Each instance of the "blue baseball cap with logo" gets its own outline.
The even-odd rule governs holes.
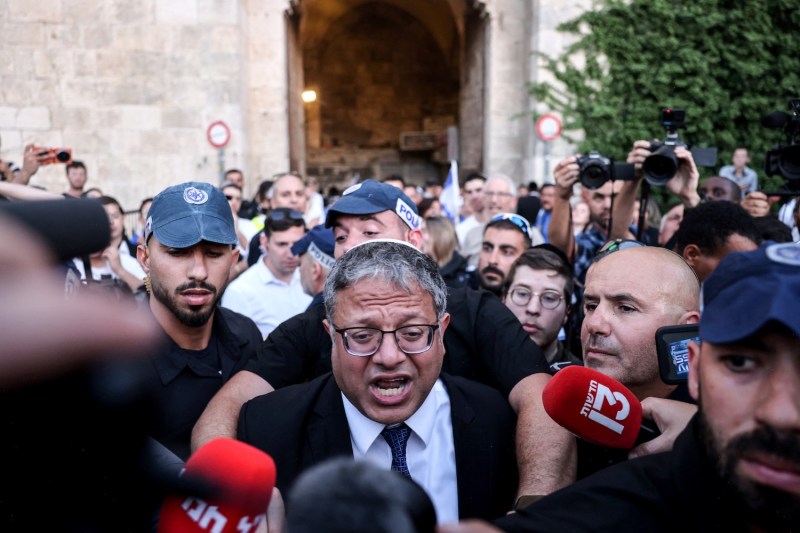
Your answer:
[[[331,269],[335,261],[334,256],[335,241],[334,240],[333,230],[321,224],[311,229],[305,236],[293,244],[291,248],[292,255],[299,256],[307,253],[325,268]]]
[[[704,308],[701,316],[699,332],[701,340],[717,344],[738,342],[756,333],[769,322],[774,321],[782,324],[796,335],[800,336],[800,243],[765,243],[755,251],[731,253],[724,258],[703,285]]]
[[[379,213],[385,211],[393,211],[412,229],[420,229],[421,221],[416,206],[412,200],[399,188],[372,180],[365,181],[352,186],[344,191],[341,198],[328,210],[325,223],[326,227],[332,227],[334,221],[338,215],[367,215]]]
[[[188,182],[169,187],[155,196],[148,212],[148,216],[145,226],[145,243],[153,233],[162,245],[177,248],[184,248],[192,246],[202,241],[233,245],[238,242],[230,205],[222,192],[211,184],[199,182]]]

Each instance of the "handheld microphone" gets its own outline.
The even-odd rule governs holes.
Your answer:
[[[206,500],[195,497],[168,496],[163,503],[160,514],[158,528],[158,533],[195,533],[200,532],[223,533],[254,533],[261,522],[265,519],[276,477],[276,469],[273,459],[266,453],[250,445],[234,439],[220,437],[205,444],[190,457],[184,468],[183,477],[205,482],[213,486],[217,495]]]
[[[9,215],[39,235],[48,247],[59,260],[63,261],[101,250],[107,247],[110,241],[110,229],[109,220],[104,207],[98,200],[84,199],[77,200],[68,199],[64,200],[54,200],[7,202],[0,203],[0,213]]]
[[[657,430],[642,425],[642,409],[640,401],[629,389],[614,379],[593,369],[581,366],[570,366],[558,372],[543,389],[542,396],[544,409],[554,421],[580,438],[594,444],[613,448],[632,449],[640,435],[640,430],[653,434],[650,438],[657,435]]]

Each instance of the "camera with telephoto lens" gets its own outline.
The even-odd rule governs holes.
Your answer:
[[[764,116],[761,121],[763,126],[774,129],[782,129],[787,136],[788,144],[784,145],[778,144],[766,153],[765,169],[768,176],[781,175],[786,181],[786,187],[792,191],[800,191],[800,99],[794,99],[789,102],[791,113],[777,111]]]
[[[643,171],[645,179],[653,186],[662,186],[672,179],[677,171],[679,162],[673,153],[676,146],[687,147],[678,136],[677,130],[686,127],[684,110],[665,108],[661,110],[660,118],[661,124],[667,129],[667,135],[665,141],[651,141],[650,148],[652,154],[646,158],[643,164]]]
[[[679,146],[689,149],[688,145],[681,140],[678,134],[678,129],[686,128],[685,111],[681,109],[667,108],[660,108],[660,123],[668,131],[664,141],[652,140],[649,148],[652,154],[645,159],[642,168],[644,177],[649,184],[655,186],[664,186],[675,176],[680,162],[674,153],[674,149]],[[696,165],[706,167],[712,167],[716,166],[717,148],[692,148],[691,153]]]
[[[589,189],[597,189],[601,187],[609,180],[614,181],[618,180],[625,181],[633,180],[635,175],[633,165],[622,163],[614,163],[613,160],[602,155],[596,151],[592,151],[587,154],[576,159],[579,166],[579,177],[582,185]]]

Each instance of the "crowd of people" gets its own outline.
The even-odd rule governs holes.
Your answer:
[[[702,182],[690,151],[676,146],[677,173],[665,186],[673,202],[663,216],[654,200],[642,195],[642,164],[650,154],[648,141],[636,141],[627,156],[636,178],[585,185],[577,155],[560,160],[545,185],[519,188],[510,176],[470,174],[461,181],[461,211],[455,221],[444,215],[436,180],[417,186],[396,175],[362,181],[323,196],[317,182],[288,171],[261,183],[252,199],[245,198],[244,172],[231,168],[218,183],[188,182],[171,186],[141,201],[139,230],[126,234],[120,202],[87,187],[87,168],[77,160],[66,164],[67,191],[59,195],[28,185],[40,162],[32,146],[26,147],[21,170],[0,183],[0,217],[10,237],[0,245],[4,299],[5,397],[51,405],[68,385],[49,386],[68,367],[126,356],[127,386],[113,373],[107,395],[137,389],[134,432],[148,446],[142,454],[161,475],[137,481],[148,496],[118,502],[132,469],[96,477],[119,480],[102,495],[114,504],[98,516],[58,518],[76,529],[104,530],[114,520],[112,511],[136,513],[138,518],[109,529],[158,528],[159,495],[177,490],[179,474],[161,472],[165,463],[182,465],[193,453],[220,437],[235,438],[269,454],[276,464],[276,498],[246,523],[267,531],[432,531],[437,523],[440,531],[795,531],[800,519],[800,246],[796,241],[800,202],[791,201],[775,216],[774,200],[760,191],[745,148],[735,150],[732,164]],[[548,416],[541,399],[553,375],[581,365],[616,381],[633,394],[656,432],[624,450],[575,437]],[[74,231],[102,232],[103,247],[77,234],[73,248],[55,253],[37,240],[55,231],[34,207],[46,200],[76,211],[94,209],[104,223],[84,225]],[[680,382],[665,381],[655,338],[660,327],[696,325],[699,341],[685,345],[688,373]],[[6,452],[28,457],[48,425],[22,407],[13,412]],[[398,506],[391,491],[370,489],[368,467],[408,479],[394,489],[414,504]],[[10,507],[26,500],[26,492],[1,498],[12,530],[22,528],[28,514]],[[321,498],[313,475],[352,488]],[[90,302],[99,331],[77,323]],[[91,471],[92,461],[78,431],[74,448]],[[322,521],[309,519],[313,497],[325,502]],[[88,415],[58,410],[59,427]],[[75,362],[54,364],[51,352],[60,350]],[[60,468],[51,466],[48,474],[60,488]],[[382,510],[398,514],[394,521],[378,520]],[[588,391],[587,405],[605,398]],[[116,404],[105,397],[103,416]],[[616,420],[623,422],[628,412],[620,406]],[[26,257],[12,260],[16,246]],[[21,288],[38,297],[30,303]],[[52,301],[55,311],[41,312]]]

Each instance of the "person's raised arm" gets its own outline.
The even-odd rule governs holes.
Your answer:
[[[324,310],[317,309],[299,314],[282,323],[269,335],[260,348],[257,355],[251,358],[246,367],[235,374],[212,398],[193,429],[191,442],[192,452],[209,440],[219,436],[236,437],[240,409],[244,403],[255,397],[272,392],[276,388],[303,382],[311,378],[318,361],[323,358],[322,354],[330,352],[331,341],[321,324]]]
[[[34,152],[34,144],[29,144],[25,146],[23,154],[23,164],[20,170],[12,181],[15,183],[23,185],[27,185],[34,174],[38,171],[41,160],[48,158],[47,154],[41,155]]]
[[[623,182],[620,191],[616,194],[612,216],[612,227],[607,238],[612,239],[622,238],[635,239],[629,230],[631,214],[638,219],[638,213],[632,213],[638,191],[643,177],[642,166],[644,159],[650,155],[649,141],[640,140],[635,142],[627,158],[627,163],[635,165],[635,179]]]
[[[576,439],[568,432],[553,421],[545,411],[542,402],[542,390],[551,377],[543,373],[537,373],[524,378],[514,387],[509,395],[509,402],[517,414],[516,448],[520,482],[517,497],[530,496],[539,497],[549,494],[574,482],[577,474],[577,458]]]
[[[58,194],[28,186],[20,183],[5,181],[0,181],[0,194],[11,199],[28,201],[47,200],[63,199],[63,196]]]
[[[191,448],[193,452],[210,440],[221,436],[236,438],[239,412],[243,404],[255,397],[272,392],[274,388],[265,380],[256,374],[246,370],[240,370],[219,390],[209,402],[193,429],[191,439]]]
[[[560,249],[573,261],[575,254],[575,242],[573,230],[571,208],[569,201],[573,193],[573,187],[579,177],[579,166],[575,155],[561,160],[556,166],[554,171],[555,185],[555,195],[550,223],[548,229],[548,238],[550,243]]]

